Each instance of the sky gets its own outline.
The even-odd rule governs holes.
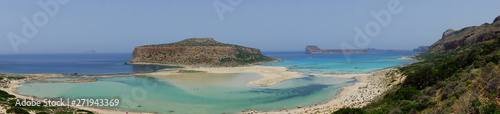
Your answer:
[[[390,49],[413,49],[419,46],[428,46],[441,38],[443,32],[449,29],[458,30],[465,27],[491,23],[500,13],[499,0],[483,0],[479,1],[463,0],[342,0],[146,0],[27,0],[0,0],[0,54],[61,53],[82,53],[87,50],[94,50],[98,53],[131,53],[136,46],[177,42],[187,38],[198,38],[211,37],[220,42],[258,48],[265,52],[276,51],[303,51],[306,45],[316,45],[321,48],[337,49],[342,48],[351,48],[362,49],[367,48]]]

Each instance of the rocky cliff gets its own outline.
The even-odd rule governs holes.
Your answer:
[[[429,50],[431,53],[435,53],[444,52],[449,50],[453,50],[470,44],[485,43],[490,42],[494,40],[499,36],[500,36],[500,16],[498,16],[498,17],[494,19],[493,23],[489,24],[489,23],[482,24],[481,26],[475,26],[467,27],[457,31],[450,29],[444,32],[441,39],[436,42],[432,45],[430,46]]]
[[[368,50],[364,49],[348,49],[344,50],[338,49],[320,49],[319,47],[311,45],[307,46],[306,45],[305,53],[309,54],[322,53],[368,53]]]
[[[136,47],[133,53],[133,58],[127,63],[132,64],[152,64],[178,65],[201,66],[207,66],[211,67],[218,66],[239,66],[257,63],[275,61],[277,60],[266,56],[262,55],[259,49],[246,47],[230,44],[221,43],[216,41],[212,38],[192,38],[190,39],[186,39],[182,41],[167,44],[149,45]]]
[[[415,52],[423,52],[429,49],[431,47],[429,46],[419,46],[419,47],[412,50]]]

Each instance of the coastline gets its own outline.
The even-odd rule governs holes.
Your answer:
[[[32,99],[36,101],[43,101],[43,98],[38,98],[40,97],[26,95],[18,94],[16,91],[18,87],[25,86],[19,83],[25,82],[29,82],[38,81],[50,78],[60,78],[68,76],[65,74],[13,74],[3,73],[1,74],[13,75],[22,77],[26,77],[26,79],[16,80],[9,80],[8,84],[2,86],[5,86],[1,88],[0,89],[1,90],[6,92],[9,94],[13,95],[18,99]],[[79,107],[75,106],[69,106],[72,108],[81,109],[99,113],[100,114],[108,114],[121,113],[138,114],[155,114],[153,113],[140,112],[126,111],[116,110],[101,108],[82,106]],[[0,108],[0,112],[6,112],[6,108]],[[32,113],[31,111],[28,112]]]
[[[269,114],[278,113],[307,113],[311,111],[325,113],[330,113],[342,107],[361,107],[366,105],[382,95],[394,85],[405,79],[400,73],[394,73],[397,72],[395,67],[388,68],[363,74],[321,74],[311,73],[315,75],[325,77],[334,77],[355,79],[358,81],[351,85],[342,87],[335,96],[335,97],[328,101],[312,106],[302,106],[302,108],[294,107],[287,107],[289,110],[273,111],[264,112]],[[115,75],[88,76],[84,75],[78,77],[85,77],[104,78],[140,75],[163,76],[177,74],[182,70],[189,70],[202,71],[208,73],[255,73],[263,76],[260,79],[247,83],[247,85],[258,85],[263,87],[291,79],[301,77],[304,72],[292,72],[286,67],[254,65],[247,65],[249,66],[235,67],[199,67],[183,66],[182,68],[164,69],[148,73],[139,73]],[[18,84],[22,82],[27,82],[27,80],[15,80],[8,84],[9,87],[0,89],[14,95],[18,98],[29,98],[40,99],[33,96],[29,96],[18,94],[15,90],[19,87],[24,85]],[[99,113],[124,113],[128,111],[91,107],[72,107],[74,108],[87,110]],[[24,75],[28,77],[38,77],[34,80],[41,80],[49,78],[59,78],[67,76],[63,74],[17,74],[20,75]],[[132,114],[139,113],[145,113],[143,112],[128,112]],[[404,60],[408,58],[400,58]],[[51,75],[59,75],[57,76],[49,76]]]
[[[394,66],[393,68],[385,69],[368,73],[362,74],[322,74],[318,76],[345,78],[355,79],[358,81],[351,85],[342,87],[336,95],[330,100],[323,103],[312,106],[300,106],[303,108],[293,107],[287,107],[289,110],[273,111],[263,112],[269,114],[295,113],[299,114],[302,113],[330,113],[344,107],[350,107],[359,108],[364,106],[370,103],[383,95],[388,90],[394,85],[403,81],[404,77],[400,72],[399,74]]]

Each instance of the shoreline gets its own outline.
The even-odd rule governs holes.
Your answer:
[[[340,89],[331,100],[312,106],[303,106],[302,108],[294,107],[287,107],[289,110],[275,111],[265,111],[264,113],[274,114],[275,113],[306,113],[310,111],[318,112],[326,112],[330,113],[342,107],[361,107],[369,103],[384,93],[396,83],[402,82],[405,79],[399,74],[394,74],[399,76],[386,76],[390,72],[394,72],[397,66],[361,74],[329,74],[309,73],[321,77],[329,77],[348,78],[357,80],[351,85],[345,86]],[[247,86],[252,85],[259,85],[261,88],[287,80],[300,77],[306,72],[295,72],[289,71],[289,67],[253,65],[247,65],[249,66],[233,67],[198,67],[184,66],[181,68],[166,69],[158,70],[153,72],[145,73],[117,74],[113,75],[104,75],[94,76],[86,75],[76,76],[87,78],[91,77],[96,78],[104,78],[128,76],[141,75],[162,76],[166,76],[176,74],[180,74],[179,71],[184,70],[189,70],[202,71],[208,73],[255,73],[261,75],[262,78],[247,83]],[[18,94],[15,90],[19,87],[24,86],[19,82],[29,82],[25,80],[19,81],[14,79],[14,83],[9,83],[9,88],[4,88],[0,89],[14,95],[18,98],[29,98],[40,99],[36,97]],[[77,107],[71,106],[74,108],[87,110],[99,113],[124,113],[128,111],[92,107]],[[37,81],[43,80],[49,78],[59,78],[68,76],[68,74],[15,74],[18,75],[27,75],[27,77],[35,77],[39,78]],[[389,82],[389,77],[393,79],[398,77],[397,81]],[[46,75],[61,75],[58,77],[52,77],[50,76],[46,77]],[[132,114],[141,113],[146,113],[144,112],[128,112]],[[78,83],[80,82],[72,80],[70,82]],[[68,82],[66,81],[54,82],[57,83]],[[403,57],[400,59],[409,59]],[[387,83],[391,84],[386,86]]]
[[[40,98],[35,96],[23,95],[16,92],[17,88],[18,88],[25,85],[19,83],[24,82],[29,82],[42,80],[50,78],[61,78],[67,76],[64,74],[7,74],[10,75],[15,75],[19,76],[26,77],[26,79],[16,80],[9,80],[9,83],[5,85],[0,90],[7,92],[7,93],[15,96],[16,98],[14,99],[32,99],[36,101],[43,101],[43,99],[49,99],[47,98]],[[127,112],[130,114],[143,114],[140,112],[122,111],[109,109],[92,107],[82,106],[79,107],[75,106],[68,106],[72,108],[73,108],[86,110],[99,113],[111,114],[114,113],[123,113]],[[6,108],[0,108],[0,112],[6,112]],[[8,73],[4,73],[2,74],[6,74]],[[33,111],[29,111],[30,113]],[[4,87],[7,86],[9,87]],[[144,113],[147,114],[149,113]]]
[[[354,79],[358,80],[352,85],[345,86],[341,88],[335,96],[335,97],[328,101],[312,106],[302,106],[302,108],[294,107],[286,107],[291,109],[286,110],[276,111],[272,111],[262,112],[268,114],[297,113],[317,113],[315,112],[324,113],[331,113],[341,108],[346,107],[360,108],[370,103],[383,95],[388,90],[398,83],[403,82],[404,78],[401,73],[397,73],[397,67],[390,68],[362,74],[323,74],[317,76],[345,78]],[[392,75],[386,75],[388,74],[394,74]]]

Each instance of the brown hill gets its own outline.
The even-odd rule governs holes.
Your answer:
[[[476,44],[485,43],[493,41],[499,36],[500,36],[500,16],[498,16],[491,24],[487,23],[483,24],[480,26],[475,26],[467,27],[457,31],[450,29],[444,32],[441,39],[436,42],[432,45],[430,46],[429,51],[432,53],[440,52],[444,52],[449,50],[453,50],[458,48],[472,44]]]
[[[133,57],[128,64],[154,64],[177,65],[202,66],[207,66],[211,67],[218,66],[239,66],[258,63],[276,61],[276,59],[270,58],[266,56],[262,55],[259,49],[246,47],[230,44],[221,43],[216,41],[212,38],[193,38],[189,39],[186,39],[182,41],[167,44],[149,45],[136,47],[133,53]]]

